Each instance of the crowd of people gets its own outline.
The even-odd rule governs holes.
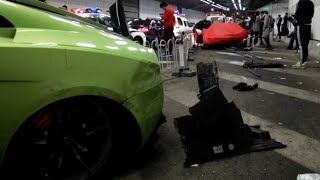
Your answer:
[[[299,0],[295,14],[290,16],[286,12],[284,17],[278,16],[276,20],[266,11],[256,12],[254,16],[251,17],[250,24],[250,41],[249,46],[254,47],[258,45],[258,41],[260,41],[260,46],[265,46],[266,49],[272,49],[270,41],[270,33],[274,41],[278,40],[281,41],[281,36],[287,36],[290,40],[287,49],[292,50],[300,51],[300,61],[293,65],[293,68],[303,68],[306,66],[308,59],[308,46],[311,35],[311,27],[312,19],[314,15],[314,3],[310,0]],[[289,22],[294,26],[294,30],[289,34]],[[274,24],[277,28],[277,34],[274,33]]]

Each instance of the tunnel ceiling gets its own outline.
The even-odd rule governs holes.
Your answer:
[[[199,11],[208,12],[211,10],[212,6],[203,2],[202,2],[199,0],[164,0],[162,1],[169,3],[167,4],[179,5],[184,8],[189,9],[197,10]],[[241,0],[241,5],[247,9],[252,2],[253,9],[256,9],[269,3],[277,0]],[[233,6],[232,0],[210,0],[212,1],[216,4],[219,4],[226,7],[230,8],[231,12],[235,10],[234,4]],[[239,0],[234,0],[237,5],[238,9],[239,7]],[[202,0],[205,1],[211,1],[209,0]],[[157,0],[160,1],[162,0]]]

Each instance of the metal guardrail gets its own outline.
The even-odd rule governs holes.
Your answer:
[[[152,48],[156,51],[160,65],[161,70],[168,69],[180,68],[187,67],[187,61],[189,56],[190,48],[193,47],[194,42],[193,39],[193,34],[189,34],[185,36],[184,35],[183,39],[171,39],[167,42],[164,40],[160,40],[160,42],[157,40],[152,41],[151,44],[147,42],[147,47]],[[170,52],[170,44],[172,44],[172,52]]]

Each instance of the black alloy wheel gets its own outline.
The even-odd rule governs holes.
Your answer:
[[[88,97],[79,99],[68,100],[56,103],[42,110],[34,116],[31,120],[26,122],[19,130],[13,141],[10,145],[8,150],[6,162],[11,170],[12,168],[18,176],[21,175],[26,179],[63,180],[75,179],[80,180],[85,180],[95,176],[99,173],[102,168],[106,166],[110,160],[110,156],[112,145],[112,133],[111,122],[103,107]]]

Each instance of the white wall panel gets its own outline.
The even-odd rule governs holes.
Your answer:
[[[195,23],[201,20],[205,19],[205,13],[200,11],[197,11],[189,9],[184,9],[182,10],[189,22],[191,22]]]
[[[160,17],[160,13],[161,13],[165,12],[160,7],[160,3],[159,1],[149,0],[140,0],[140,17],[143,18],[158,18]],[[186,14],[186,18],[191,22],[198,22],[199,20],[203,20],[205,16],[205,13],[198,11],[187,9],[182,9],[183,13]],[[169,5],[175,9],[177,9],[177,6],[171,5]]]

